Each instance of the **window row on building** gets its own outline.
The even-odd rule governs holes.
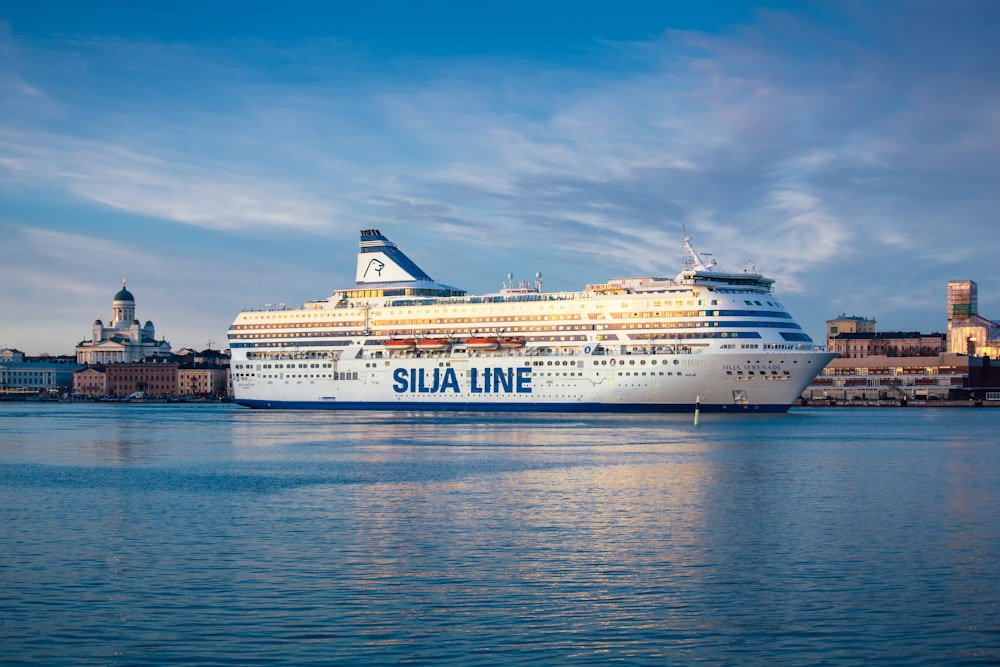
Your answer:
[[[95,366],[75,372],[73,379],[73,394],[79,397],[95,398],[100,397],[126,397],[138,394],[148,397],[178,397],[182,396],[205,397],[225,397],[231,394],[229,387],[229,368],[223,367],[187,368],[174,363],[145,363],[115,364],[102,367]]]

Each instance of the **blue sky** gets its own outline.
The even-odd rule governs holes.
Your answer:
[[[321,298],[352,282],[359,229],[378,227],[436,279],[476,293],[496,290],[508,272],[524,279],[542,271],[545,290],[574,289],[612,277],[674,274],[682,267],[681,226],[726,269],[743,269],[748,261],[773,278],[780,298],[815,339],[823,340],[825,320],[845,313],[877,318],[880,330],[944,331],[946,281],[971,278],[979,283],[981,315],[1000,319],[1000,223],[1000,4],[993,2],[690,3],[650,2],[83,3],[38,2],[0,4],[0,344],[34,353],[70,354],[98,316],[107,322],[123,275],[137,300],[137,316],[177,347],[224,347],[227,326],[240,309]]]

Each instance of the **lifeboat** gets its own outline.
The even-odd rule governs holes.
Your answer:
[[[512,337],[505,337],[500,339],[499,343],[500,347],[507,349],[511,349],[524,347],[526,338],[518,336],[514,336]]]
[[[409,339],[391,339],[385,343],[385,347],[387,350],[402,351],[412,351],[416,346],[416,341]]]
[[[494,337],[476,337],[465,340],[466,345],[469,349],[480,350],[494,350],[498,348],[500,344],[499,338]]]
[[[442,338],[419,339],[415,345],[416,349],[423,351],[440,351],[448,349],[450,346],[450,341]]]

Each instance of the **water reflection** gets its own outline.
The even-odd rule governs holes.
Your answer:
[[[777,663],[898,661],[940,663],[975,657],[995,658],[999,603],[1000,457],[992,440],[1000,417],[968,412],[960,424],[937,417],[911,425],[922,413],[815,411],[776,417],[703,419],[699,428],[675,416],[483,415],[258,412],[225,406],[122,411],[55,407],[0,418],[1,507],[6,508],[0,543],[8,564],[3,580],[8,607],[0,635],[9,660],[105,662],[207,662],[251,654],[260,662],[519,664],[558,663]]]

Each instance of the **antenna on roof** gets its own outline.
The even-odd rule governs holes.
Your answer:
[[[692,236],[686,232],[686,226],[682,226],[684,250],[687,252],[688,256],[686,263],[690,268],[696,271],[710,271],[716,264],[716,260],[706,253],[707,260],[703,259],[695,250],[691,244]]]

